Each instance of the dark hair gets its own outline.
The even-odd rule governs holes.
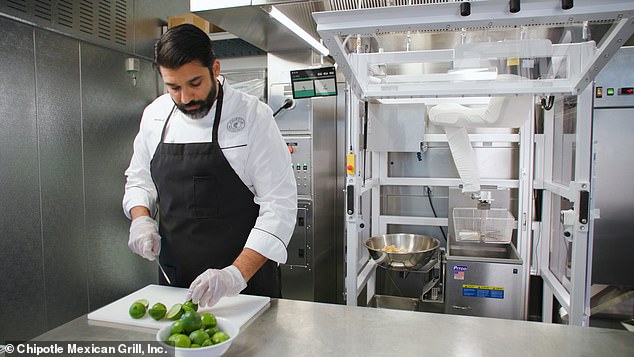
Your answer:
[[[166,68],[175,69],[195,60],[199,61],[202,65],[211,68],[216,58],[209,38],[207,34],[196,26],[189,24],[183,24],[172,28],[165,32],[155,44],[154,49],[154,65],[157,69],[161,66]]]

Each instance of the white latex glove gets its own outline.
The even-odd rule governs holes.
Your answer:
[[[160,241],[161,237],[158,233],[158,225],[155,220],[148,216],[141,216],[132,220],[128,244],[129,248],[135,253],[148,260],[153,261],[160,251],[161,246]]]
[[[220,270],[216,269],[208,269],[197,277],[190,286],[186,300],[192,300],[192,302],[203,306],[214,306],[223,296],[234,296],[240,293],[247,285],[247,284],[239,269],[233,265],[231,265]]]

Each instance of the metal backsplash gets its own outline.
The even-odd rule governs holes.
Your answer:
[[[126,51],[130,51],[132,47],[131,41],[133,0],[84,0],[80,1],[62,0],[5,0],[0,2],[0,12],[13,17],[31,22],[44,28],[56,30],[91,42]]]
[[[28,340],[46,331],[157,280],[158,274],[155,265],[136,256],[126,246],[129,222],[123,214],[121,207],[124,179],[123,173],[130,160],[133,140],[143,108],[157,95],[157,76],[149,61],[142,60],[135,87],[124,67],[127,54],[91,44],[0,16],[0,53],[0,88],[0,245],[0,291],[0,342]],[[29,306],[17,311],[14,306]]]

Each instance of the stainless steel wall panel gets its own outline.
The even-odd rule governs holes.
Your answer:
[[[631,184],[634,174],[634,159],[631,154],[634,147],[631,140],[634,129],[634,108],[624,108],[600,109],[594,110],[593,139],[596,146],[595,175],[592,186],[596,209],[600,210],[600,219],[594,220],[592,279],[592,284],[602,284],[634,287],[634,277],[632,273],[632,252],[634,252],[634,237],[632,233],[632,220],[634,209],[634,191],[626,188]],[[629,103],[634,105],[634,99]]]
[[[0,27],[2,31],[0,38],[0,137],[0,273],[0,344],[9,340],[20,340],[27,336],[33,336],[46,330],[45,315],[44,273],[42,255],[42,239],[40,217],[36,111],[33,30],[29,27],[0,17]]]
[[[84,231],[84,210],[82,160],[79,55],[79,45],[77,41],[47,31],[35,30],[35,46],[37,93],[37,115],[39,139],[42,212],[42,228],[45,276],[47,327],[52,328],[66,322],[72,317],[88,312],[86,241]]]
[[[432,177],[455,178],[459,177],[450,151],[448,146],[441,144],[433,144],[422,156],[422,161],[418,161],[416,154],[410,153],[388,153],[389,164],[388,175],[394,177],[423,177],[427,178]],[[518,155],[519,151],[517,146],[511,147],[477,147],[478,143],[472,143],[474,150],[477,165],[481,178],[488,179],[516,179],[518,176],[517,165]]]
[[[158,94],[158,78],[148,61],[142,61],[135,88],[124,68],[125,54],[113,51],[105,38],[97,41],[102,47],[83,46],[77,38],[103,37],[105,33],[78,34],[74,32],[80,24],[73,22],[73,31],[36,22],[27,24],[32,7],[27,0],[23,13],[7,18],[0,3],[0,82],[0,268],[0,344],[8,340],[27,340],[58,324],[76,317],[156,280],[157,272],[153,265],[130,252],[126,245],[129,223],[122,214],[120,205],[123,188],[123,172],[131,158],[133,138],[137,130],[142,109]],[[133,13],[130,0],[110,1],[110,10],[117,12],[117,26],[130,23]],[[132,52],[130,28],[108,34],[121,51],[124,40],[128,51]],[[148,12],[144,16],[166,10],[167,1],[146,1]],[[83,2],[74,2],[72,8],[64,2],[69,23]],[[108,15],[91,13],[91,26],[108,20]],[[52,4],[52,21],[60,19],[54,9]],[[162,9],[152,11],[150,3]],[[82,57],[80,46],[85,50]],[[87,183],[84,190],[84,175]]]
[[[314,242],[315,266],[321,270],[315,277],[315,293],[316,301],[334,302],[336,289],[335,283],[336,261],[334,254],[334,249],[336,238],[335,226],[333,217],[335,213],[336,169],[336,160],[335,156],[337,143],[336,130],[336,110],[337,100],[343,99],[343,95],[322,98],[311,98],[313,109],[313,127],[312,131],[313,149],[313,160],[312,164],[314,193],[313,197],[314,209]]]
[[[622,47],[595,79],[595,88],[603,86],[603,98],[594,97],[593,128],[593,176],[591,186],[591,195],[598,219],[593,220],[592,284],[604,284],[634,288],[634,275],[630,273],[632,264],[632,253],[634,249],[634,237],[631,226],[634,209],[634,193],[629,187],[634,176],[634,165],[632,137],[634,133],[634,96],[622,94],[620,88],[628,88],[634,86],[634,73],[630,70],[634,59],[634,47]],[[607,88],[614,88],[615,95],[607,95]]]
[[[411,186],[383,186],[381,189],[381,214],[386,215],[418,216],[427,217],[434,217],[434,212],[431,207],[425,187]],[[432,187],[431,200],[436,213],[438,217],[447,217],[448,197],[448,187]]]
[[[346,101],[345,95],[346,91],[346,84],[342,79],[338,79],[338,90],[335,121],[336,141],[336,165],[335,174],[336,178],[334,215],[335,237],[335,246],[334,250],[336,265],[336,303],[345,304],[344,296],[345,274],[345,266],[343,257],[345,257],[345,222],[343,218],[345,210],[344,205],[344,198],[345,176],[346,168],[345,159],[346,155],[345,141]]]
[[[142,60],[135,87],[124,66],[126,55],[83,43],[80,48],[81,56],[84,159],[86,202],[86,236],[88,245],[90,310],[97,308],[150,283],[156,283],[158,275],[156,264],[147,261],[132,253],[127,246],[129,222],[122,213],[121,203],[125,181],[124,172],[128,166],[132,153],[132,144],[138,128],[143,108],[155,98],[157,85],[155,72],[148,61]]]

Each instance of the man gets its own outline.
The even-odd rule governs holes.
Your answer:
[[[157,255],[173,286],[190,287],[188,298],[204,306],[214,305],[222,297],[243,293],[276,297],[282,296],[278,264],[286,261],[286,249],[295,224],[297,192],[289,152],[273,119],[271,109],[253,96],[233,90],[222,76],[208,36],[195,26],[187,24],[169,29],[155,45],[154,62],[168,91],[145,108],[134,144],[134,153],[126,173],[127,179],[123,204],[125,215],[132,219],[128,245],[133,252],[152,261]],[[159,274],[160,283],[166,285],[166,280]],[[153,218],[158,210],[158,224]]]

